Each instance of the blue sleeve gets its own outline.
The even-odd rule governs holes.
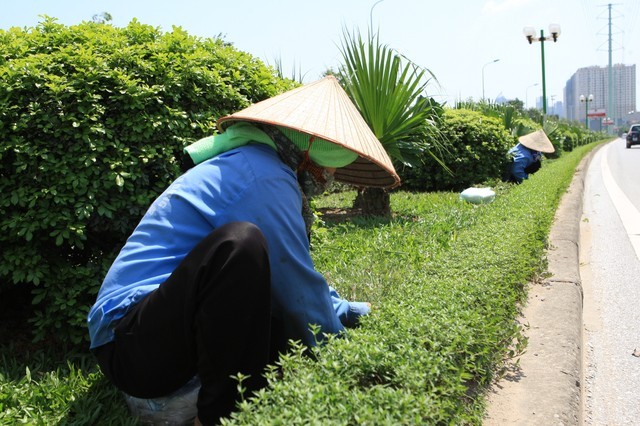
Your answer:
[[[333,287],[329,286],[330,293],[334,309],[344,327],[354,327],[358,325],[360,317],[368,314],[371,309],[369,304],[365,302],[349,302],[341,298],[337,292]]]
[[[302,199],[295,175],[278,160],[277,166],[281,170],[274,170],[273,164],[267,162],[259,163],[256,158],[249,158],[245,164],[250,165],[255,178],[251,184],[246,186],[238,200],[228,207],[223,222],[242,220],[252,222],[260,228],[267,240],[272,278],[271,287],[273,315],[284,325],[284,334],[287,339],[299,340],[308,345],[313,345],[322,339],[322,334],[338,334],[344,327],[335,311],[328,284],[322,275],[315,270],[309,248],[309,242],[304,221],[301,213]],[[320,326],[320,335],[314,336],[310,330],[310,325]]]
[[[283,163],[269,146],[247,145],[205,161],[191,169],[173,183],[151,206],[110,269],[88,317],[92,348],[113,340],[112,322],[123,316],[130,307],[163,282],[193,248],[214,229],[232,221],[247,221],[258,226],[267,240],[271,274],[271,295],[272,313],[284,326],[284,337],[313,345],[326,334],[340,333],[352,315],[339,304],[335,306],[326,280],[314,267],[309,249],[309,242],[302,214],[302,199],[295,173]],[[320,335],[314,336],[310,329],[311,324],[319,326]],[[339,318],[336,308],[347,314]]]

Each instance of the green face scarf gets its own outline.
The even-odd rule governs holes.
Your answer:
[[[274,143],[265,133],[249,123],[242,122],[230,127],[225,133],[204,138],[186,147],[185,151],[191,158],[194,164],[198,164],[220,154],[252,142],[262,143],[270,146],[275,150],[276,148]]]
[[[262,143],[268,145],[276,151],[276,147],[270,136],[265,133],[264,129],[271,126],[260,126],[245,122],[239,122],[229,127],[224,133],[202,139],[184,148],[195,164],[197,164],[222,153],[250,143]],[[283,134],[300,150],[309,152],[309,158],[316,164],[322,167],[341,168],[357,160],[358,154],[331,142],[318,138],[312,138],[306,134],[277,125],[278,130]]]
[[[312,138],[308,135],[287,128],[241,122],[230,127],[222,134],[202,139],[184,149],[195,164],[199,163],[235,148],[251,143],[260,143],[268,145],[276,151],[283,162],[289,166],[297,175],[299,185],[303,199],[302,208],[302,215],[309,235],[315,217],[309,203],[309,198],[322,194],[333,181],[333,175],[328,172],[325,167],[337,168],[346,166],[357,159],[357,154],[338,145],[321,139]],[[311,161],[321,167],[316,166],[305,161],[306,151]]]

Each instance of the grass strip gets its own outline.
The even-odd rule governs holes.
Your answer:
[[[526,299],[527,282],[545,270],[544,252],[553,216],[579,162],[597,144],[591,144],[552,160],[521,186],[496,184],[497,198],[492,204],[475,206],[459,200],[457,193],[392,193],[394,218],[388,221],[353,217],[345,221],[326,220],[314,230],[313,255],[317,267],[345,298],[371,301],[375,309],[358,327],[312,351],[297,347],[269,371],[270,387],[242,403],[239,411],[223,423],[242,425],[278,424],[331,425],[372,424],[481,424],[485,406],[484,389],[496,378],[505,360],[522,352],[526,340],[516,319],[520,304]],[[44,352],[35,354],[17,353],[9,343],[0,347],[0,424],[136,424],[129,416],[122,396],[106,381],[89,355],[51,356]],[[317,207],[349,208],[356,193],[333,194],[316,201]]]
[[[554,214],[579,162],[596,144],[563,155],[560,159],[546,162],[542,170],[521,185],[497,185],[497,198],[492,204],[475,206],[460,201],[457,193],[415,194],[398,192],[392,195],[393,220],[379,222],[356,219],[343,223],[325,225],[314,240],[314,259],[318,268],[330,277],[331,283],[344,295],[354,299],[371,301],[374,306],[373,314],[364,320],[361,327],[313,351],[313,360],[302,355],[303,350],[283,358],[279,370],[272,372],[270,388],[251,401],[247,401],[227,424],[481,424],[485,407],[484,390],[498,374],[505,361],[521,352],[526,342],[517,318],[519,308],[526,299],[527,282],[546,269],[545,250]],[[329,197],[324,203],[336,205],[336,200]]]

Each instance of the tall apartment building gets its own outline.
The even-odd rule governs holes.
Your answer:
[[[564,98],[565,110],[567,119],[584,123],[587,112],[599,112],[614,121],[614,125],[619,126],[628,121],[629,112],[636,110],[636,65],[629,65],[617,64],[612,67],[613,87],[613,111],[607,111],[609,87],[608,81],[608,67],[593,66],[579,69],[574,74],[567,82],[564,91]],[[599,131],[602,127],[602,117],[589,118],[589,127]],[[580,102],[580,95],[587,97],[593,94],[593,102]]]

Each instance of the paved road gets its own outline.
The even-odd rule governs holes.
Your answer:
[[[584,294],[583,368],[584,372],[582,391],[583,405],[583,422],[587,425],[640,425],[640,198],[640,147],[626,148],[623,140],[619,139],[601,148],[592,159],[585,181],[583,216],[581,223],[580,257],[581,261],[580,272]]]

